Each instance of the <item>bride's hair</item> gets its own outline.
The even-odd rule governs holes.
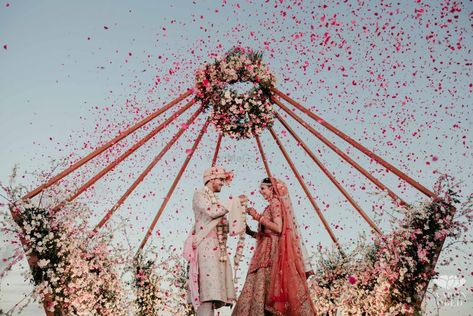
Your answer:
[[[262,180],[262,184],[263,184],[267,185],[272,186],[272,183],[269,177],[267,177]]]
[[[268,186],[269,186],[269,187],[273,194],[277,194],[276,193],[273,186],[270,178],[268,177],[267,177],[262,180],[261,184]]]
[[[261,181],[261,185],[262,184],[272,187],[273,185],[273,183],[272,183],[270,178],[265,178]]]

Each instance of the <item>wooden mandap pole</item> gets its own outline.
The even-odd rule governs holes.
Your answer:
[[[173,193],[175,188],[177,185],[189,162],[196,150],[202,138],[204,133],[205,133],[210,122],[210,118],[208,118],[205,123],[201,131],[197,137],[191,150],[191,152],[186,158],[179,172],[171,186],[166,196],[165,197],[163,202],[146,233],[146,234],[141,243],[135,257],[139,255],[143,249],[148,240],[152,233],[163,211],[170,199]]]
[[[124,203],[129,196],[151,171],[167,152],[182,135],[187,129],[195,120],[199,114],[203,111],[203,107],[200,107],[187,121],[184,126],[180,128],[180,129],[152,161],[127,190],[118,201],[106,214],[96,226],[89,236],[92,237],[97,233],[99,229],[105,225],[105,224],[119,207]]]
[[[380,235],[383,234],[377,226],[369,217],[350,195],[323,164],[314,154],[298,135],[295,132],[279,114],[280,113],[275,112],[276,117],[303,148],[306,152],[311,158],[338,189],[352,205],[368,224]]]
[[[296,114],[275,98],[271,99],[275,103],[285,111],[293,118],[305,128],[325,144],[337,154],[346,161],[359,171],[380,189],[387,192],[390,197],[395,201],[399,200],[402,206],[408,204],[404,201],[396,194],[381,182],[373,176],[366,170],[352,159],[345,153],[342,151],[321,134],[313,128],[306,122]]]
[[[260,139],[258,135],[255,136],[258,148],[260,152],[265,169],[267,174],[270,179],[272,176],[269,166],[268,162],[267,161],[266,156],[263,149]]]
[[[218,156],[221,144],[222,138],[222,133],[219,133],[219,134],[216,147],[212,161],[212,166],[215,166]]]
[[[257,146],[258,148],[263,161],[265,170],[268,177],[268,178],[272,177],[268,166],[266,162],[266,157],[264,152],[258,135],[255,135],[256,143],[257,141]]]
[[[287,95],[275,88],[271,88],[271,91],[295,107],[309,116],[347,142],[362,152],[369,157],[373,159],[395,174],[400,178],[407,182],[413,186],[424,194],[431,198],[436,197],[434,193],[398,169],[394,166],[359,143],[350,137],[327,122],[323,119],[306,108],[291,98]]]
[[[68,168],[52,178],[44,184],[41,185],[24,196],[22,199],[28,199],[32,198],[45,189],[54,184],[92,159],[103,152],[107,149],[152,120],[178,103],[192,94],[192,92],[189,88],[188,91],[182,94],[178,97],[164,106],[164,107],[154,112],[150,115],[132,126],[123,132],[120,133],[114,138],[105,144],[95,150],[69,167]]]
[[[284,146],[277,136],[272,128],[270,126],[269,130],[277,144],[290,167],[307,196],[310,202],[314,208],[322,223],[324,227],[329,234],[332,240],[335,244],[343,257],[346,256],[338,240],[334,234],[322,213],[320,209],[313,198],[308,189],[297,169],[285,149]]]

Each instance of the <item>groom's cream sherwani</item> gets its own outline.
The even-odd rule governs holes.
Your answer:
[[[221,252],[220,252],[217,234],[217,229],[215,226],[197,247],[197,256],[199,276],[199,296],[201,302],[210,301],[220,301],[223,303],[217,303],[217,307],[230,303],[235,299],[235,293],[229,256],[227,251],[225,255],[227,259],[224,263],[220,261]],[[205,186],[202,188],[196,189],[193,198],[193,209],[195,217],[195,233],[197,234],[207,226],[213,219],[225,216],[228,212],[227,206],[220,202],[216,204],[212,204],[211,199],[212,191]]]

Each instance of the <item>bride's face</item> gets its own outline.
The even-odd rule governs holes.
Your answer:
[[[272,191],[272,187],[269,185],[261,184],[260,187],[259,191],[261,195],[262,195],[265,200],[269,200],[271,199],[273,194]]]

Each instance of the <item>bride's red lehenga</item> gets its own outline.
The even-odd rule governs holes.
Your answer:
[[[303,316],[316,315],[310,296],[307,284],[299,233],[295,223],[292,206],[287,188],[283,182],[278,179],[272,178],[273,187],[277,188],[276,196],[265,209],[262,215],[269,219],[268,227],[259,224],[256,240],[256,248],[252,257],[243,289],[233,310],[232,315],[239,316],[259,316],[263,315],[294,316]],[[277,217],[282,217],[282,230],[280,234],[271,229]]]

